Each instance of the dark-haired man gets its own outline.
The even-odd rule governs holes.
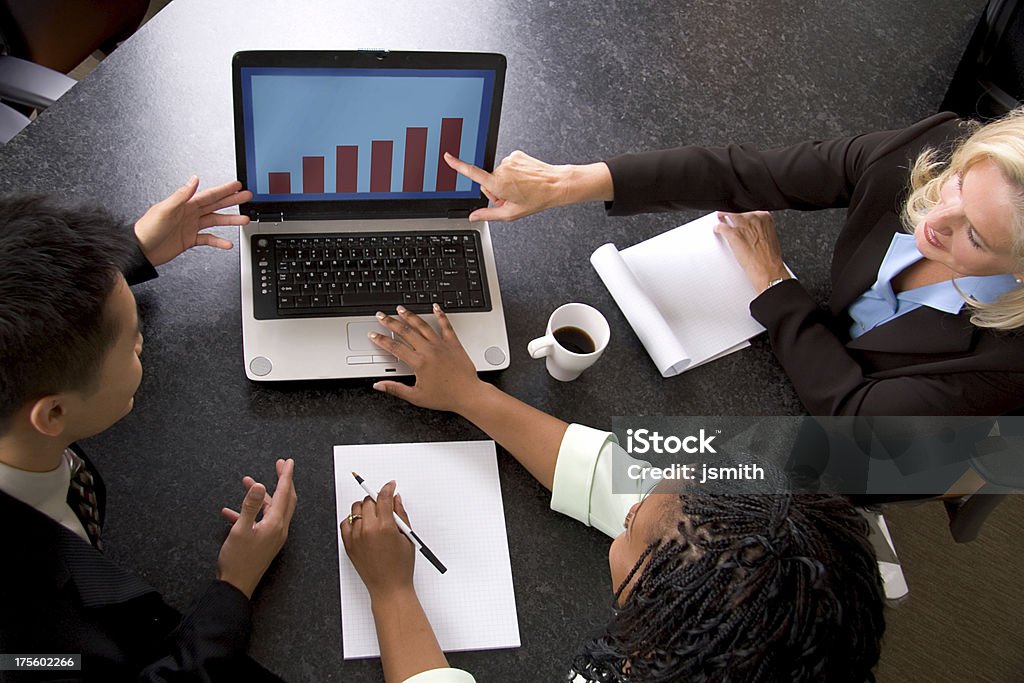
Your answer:
[[[293,461],[277,460],[278,487],[273,497],[249,476],[243,479],[247,492],[240,511],[223,510],[232,527],[220,551],[217,577],[183,616],[165,603],[154,589],[104,558],[101,537],[105,492],[101,478],[75,442],[105,430],[129,412],[143,373],[139,359],[142,343],[135,301],[128,284],[156,277],[155,268],[195,245],[231,248],[229,241],[200,231],[209,227],[244,223],[247,218],[214,212],[250,199],[236,181],[197,193],[199,178],[194,177],[169,197],[151,208],[134,226],[135,239],[105,211],[70,207],[39,197],[0,200],[0,515],[6,527],[0,571],[0,648],[2,654],[81,653],[81,670],[58,672],[61,679],[103,680],[254,680],[276,678],[244,656],[251,624],[250,596],[284,542],[296,500],[292,484]],[[40,680],[29,673],[0,671],[0,680]]]

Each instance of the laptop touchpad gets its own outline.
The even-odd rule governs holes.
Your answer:
[[[372,342],[368,336],[369,332],[375,332],[390,337],[391,333],[376,322],[353,322],[347,324],[348,334],[348,342],[350,350],[355,351],[375,351],[382,354],[384,352]]]

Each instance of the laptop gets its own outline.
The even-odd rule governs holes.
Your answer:
[[[239,232],[244,370],[252,381],[274,381],[400,376],[412,374],[410,368],[369,341],[369,331],[390,335],[373,317],[378,309],[393,315],[398,304],[420,314],[437,330],[432,304],[441,304],[478,371],[501,370],[509,365],[508,338],[488,224],[468,222],[469,212],[488,203],[478,184],[452,171],[443,160],[444,151],[488,170],[493,169],[506,61],[500,54],[364,51],[252,51],[235,53],[232,63],[237,172],[243,186],[253,192],[253,200],[239,208],[252,221]]]

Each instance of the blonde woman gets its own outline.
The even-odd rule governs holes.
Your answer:
[[[751,304],[751,314],[766,327],[774,350],[809,413],[816,415],[999,415],[1024,407],[1024,302],[1020,275],[1024,270],[1024,111],[1019,111],[979,128],[948,114],[938,114],[905,129],[802,144],[763,152],[741,144],[718,148],[687,147],[620,156],[596,164],[552,166],[515,151],[492,174],[448,156],[451,166],[481,184],[494,204],[471,215],[476,220],[513,220],[547,208],[588,200],[604,200],[611,216],[679,209],[725,210],[718,228],[760,295]],[[824,310],[785,270],[771,209],[809,210],[847,207],[846,221],[837,240],[831,262],[832,297]]]

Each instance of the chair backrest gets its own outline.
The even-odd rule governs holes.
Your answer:
[[[68,73],[98,49],[108,52],[119,42],[127,38],[138,28],[148,8],[149,0],[0,0],[0,33],[10,55],[31,61],[63,73]]]
[[[1024,13],[1021,0],[990,0],[967,47],[941,105],[940,110],[951,110],[965,117],[995,118],[1024,103]]]

